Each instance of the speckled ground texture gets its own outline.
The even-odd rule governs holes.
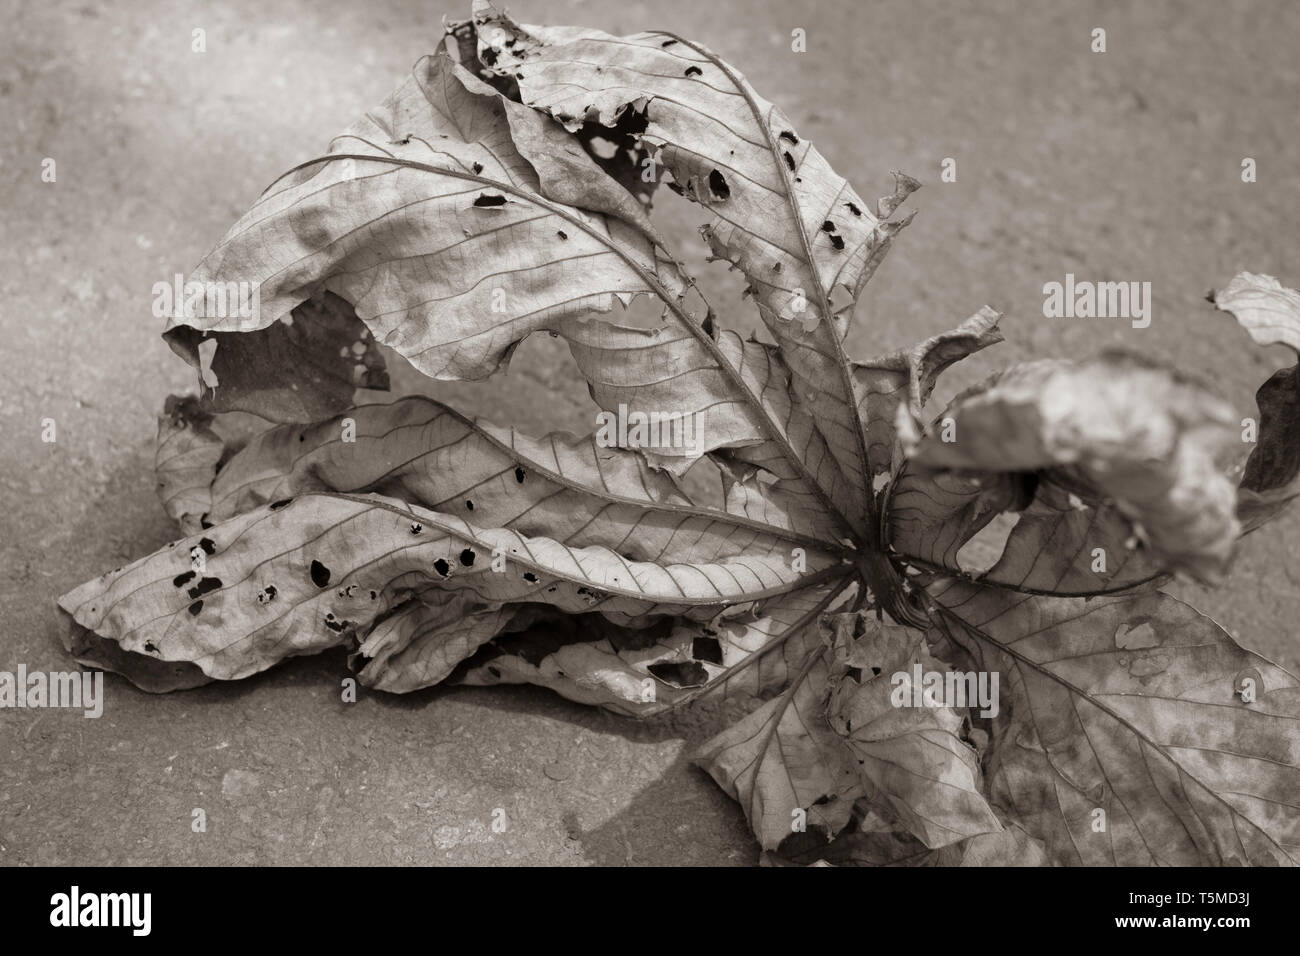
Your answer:
[[[1254,387],[1287,356],[1259,350],[1203,296],[1244,268],[1300,285],[1300,143],[1295,124],[1300,94],[1300,5],[1291,3],[746,2],[529,0],[509,7],[523,22],[582,23],[618,34],[659,27],[699,38],[743,71],[866,197],[890,192],[889,170],[902,168],[927,184],[910,202],[920,211],[866,291],[849,345],[862,357],[951,327],[986,302],[1005,313],[1008,342],[946,377],[939,400],[1004,363],[1122,344],[1208,374],[1217,391],[1252,415]],[[279,172],[319,152],[333,134],[382,97],[439,38],[441,17],[466,13],[451,1],[240,0],[223,4],[2,2],[0,13],[0,587],[0,670],[67,669],[57,595],[172,538],[152,486],[154,422],[166,394],[193,388],[190,370],[164,346],[150,308],[152,283],[188,271]],[[537,689],[435,689],[403,697],[364,693],[353,706],[338,699],[346,659],[340,652],[294,662],[247,681],[155,698],[109,676],[102,719],[56,710],[0,710],[0,864],[754,864],[758,855],[741,812],[687,756],[728,714],[718,705],[643,725],[581,707]],[[1300,564],[1291,549],[1300,521],[1297,513],[1245,541],[1224,589],[1178,589],[1248,645],[1294,668],[1299,661]],[[531,428],[590,429],[592,411],[567,356],[548,339],[523,346],[508,376],[473,385],[430,385],[429,392],[468,410]],[[1152,281],[1155,319],[1146,331],[1115,320],[1044,320],[1041,286],[1070,272],[1083,279]],[[753,323],[736,278],[716,264],[699,272],[734,324]],[[678,205],[662,222],[686,258],[702,255],[695,211]],[[1108,53],[1089,52],[1092,27],[1108,29]],[[1240,182],[1242,156],[1258,160],[1259,183]],[[958,182],[938,182],[943,157],[958,159]],[[57,183],[40,182],[42,158],[57,159]],[[57,443],[39,441],[44,417],[57,419]],[[791,30],[807,30],[807,53],[790,52]],[[193,28],[206,29],[207,53],[190,52]],[[191,832],[192,809],[206,810],[207,833]],[[492,832],[493,808],[506,810],[507,832]]]

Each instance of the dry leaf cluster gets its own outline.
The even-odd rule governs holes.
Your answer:
[[[1183,373],[1126,353],[1013,366],[937,415],[923,407],[945,367],[1002,339],[992,309],[910,349],[858,362],[843,348],[856,301],[906,218],[898,207],[918,184],[899,174],[893,196],[863,200],[777,108],[702,44],[661,31],[616,38],[590,29],[520,26],[482,1],[386,101],[268,189],[196,269],[192,281],[252,283],[260,292],[259,316],[173,319],[164,336],[200,375],[200,396],[170,399],[159,426],[157,483],[182,538],[63,597],[75,655],[157,691],[249,676],[290,657],[346,646],[363,684],[399,693],[439,683],[532,683],[630,715],[653,715],[711,693],[756,697],[758,708],[703,747],[698,760],[743,807],[769,861],[876,864],[1293,863],[1300,852],[1300,690],[1295,679],[1159,588],[1176,572],[1211,582],[1221,575],[1240,536],[1270,521],[1300,492],[1300,371],[1290,366],[1261,387],[1259,440],[1239,477],[1239,415]],[[611,445],[597,434],[529,436],[414,395],[354,408],[355,389],[387,387],[381,343],[433,379],[482,379],[503,369],[520,340],[541,330],[564,339],[602,411],[691,417],[701,442]],[[729,330],[648,218],[659,184],[696,206],[711,253],[743,272],[766,335],[760,341]],[[1300,296],[1267,277],[1241,274],[1216,296],[1259,342],[1300,349]],[[609,314],[644,295],[663,308],[656,328],[616,324]],[[688,494],[683,476],[692,466],[716,469],[717,498]],[[259,415],[265,431],[234,440],[221,427],[231,411]]]

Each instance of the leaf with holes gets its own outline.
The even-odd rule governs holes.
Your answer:
[[[293,657],[340,646],[361,683],[394,694],[435,685],[535,684],[624,715],[648,718],[715,694],[749,713],[702,746],[700,762],[743,805],[767,862],[896,865],[1292,862],[1297,844],[1295,680],[1157,588],[1177,573],[1212,581],[1224,573],[1238,536],[1274,516],[1298,492],[1297,371],[1281,371],[1259,392],[1260,436],[1237,487],[1230,458],[1240,417],[1189,374],[1125,354],[1015,366],[934,416],[927,403],[946,367],[1001,340],[1000,314],[985,306],[951,330],[859,360],[845,349],[858,298],[910,214],[901,206],[920,184],[897,172],[889,196],[865,202],[787,116],[702,43],[663,31],[616,37],[595,30],[522,25],[480,0],[382,104],[274,182],[197,266],[163,336],[195,370],[200,394],[167,399],[158,432],[155,481],[180,538],[63,596],[72,656],[158,693],[249,676]],[[562,339],[592,400],[591,421],[575,434],[468,416],[388,378],[388,361],[406,362],[432,380],[478,380],[505,372],[520,343],[540,331]],[[678,198],[697,213],[710,256],[742,274],[760,333],[747,337],[708,301],[651,203]],[[1296,346],[1296,295],[1273,280],[1243,273],[1215,298],[1263,343]],[[652,315],[619,316],[637,299]]]

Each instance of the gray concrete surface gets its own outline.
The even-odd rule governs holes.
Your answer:
[[[1006,312],[1009,342],[948,379],[944,394],[1005,362],[1126,345],[1208,373],[1219,392],[1252,415],[1254,387],[1286,356],[1262,353],[1201,297],[1245,267],[1300,286],[1300,142],[1295,125],[1300,93],[1300,5],[1281,3],[742,2],[529,0],[510,7],[522,21],[590,24],[616,33],[661,26],[703,40],[745,72],[866,196],[888,193],[890,168],[903,168],[927,184],[911,203],[921,209],[864,296],[850,345],[858,356],[894,348],[953,325],[986,302]],[[457,4],[403,0],[105,4],[0,0],[0,551],[0,670],[66,668],[55,596],[170,539],[172,532],[152,493],[154,419],[166,394],[191,387],[190,371],[164,347],[149,308],[151,284],[190,269],[264,186],[381,98],[437,39],[441,14],[461,15]],[[651,724],[633,724],[530,689],[432,690],[402,698],[366,693],[355,706],[339,702],[342,654],[297,661],[251,680],[156,699],[110,677],[104,717],[90,721],[71,711],[0,710],[0,863],[362,863],[753,864],[757,855],[741,814],[685,756],[725,715],[713,707]],[[1179,588],[1248,645],[1295,668],[1300,567],[1290,547],[1300,529],[1297,513],[1247,540],[1228,584],[1216,592]],[[543,341],[523,348],[508,379],[430,389],[467,409],[534,428],[589,425],[590,413],[565,357]],[[1069,272],[1083,278],[1152,281],[1156,303],[1151,329],[1105,320],[1044,320],[1041,285]],[[735,280],[717,267],[701,272],[742,324],[750,323]],[[702,251],[690,209],[664,220],[687,256]],[[1258,160],[1259,183],[1240,182],[1241,157]],[[942,158],[958,159],[958,182],[938,183]],[[1108,29],[1108,53],[1089,52],[1092,27]],[[790,53],[790,31],[807,30],[808,53]],[[57,160],[57,183],[41,183],[42,158]],[[45,417],[57,420],[57,443],[40,442]],[[191,53],[193,28],[206,30],[207,53]],[[206,810],[207,833],[191,832],[193,809]],[[491,830],[494,809],[506,811],[506,832]]]

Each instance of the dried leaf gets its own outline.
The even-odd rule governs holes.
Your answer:
[[[596,436],[578,437],[558,432],[535,439],[513,429],[472,421],[434,400],[410,396],[394,403],[362,406],[345,415],[310,426],[284,425],[255,437],[223,466],[213,485],[211,520],[221,521],[268,502],[320,491],[384,494],[446,514],[457,515],[480,526],[510,528],[524,534],[545,536],[576,546],[602,545],[635,560],[686,563],[748,553],[763,553],[788,562],[795,547],[802,547],[822,564],[835,560],[821,538],[695,505],[668,474],[651,469],[637,453],[600,444]]]
[[[1300,371],[1283,370],[1260,390],[1261,440],[1235,493],[1219,461],[1236,438],[1237,415],[1184,375],[1127,354],[1020,366],[966,394],[922,437],[924,405],[946,366],[1001,339],[996,311],[985,308],[954,330],[863,363],[843,349],[856,300],[906,217],[891,218],[919,184],[896,173],[894,191],[870,209],[781,113],[703,45],[663,32],[620,37],[580,28],[521,27],[482,0],[386,101],[268,189],[190,277],[218,303],[251,288],[255,310],[178,310],[164,336],[200,373],[201,399],[170,399],[158,431],[159,494],[186,537],[64,595],[72,655],[158,692],[251,675],[289,657],[341,645],[364,684],[397,693],[437,684],[533,683],[630,716],[655,715],[713,693],[758,697],[757,710],[704,745],[699,761],[744,808],[769,864],[891,866],[1295,862],[1300,683],[1155,587],[1173,570],[1211,580],[1222,572],[1240,528],[1258,527],[1300,492]],[[387,387],[381,345],[436,379],[481,379],[505,368],[520,341],[541,330],[564,339],[596,405],[591,434],[530,436],[417,397],[354,408],[356,389]],[[712,253],[743,273],[771,344],[728,330],[648,217],[659,180],[708,212],[701,231]],[[1241,274],[1217,297],[1260,341],[1300,348],[1300,296],[1266,277]],[[645,294],[663,310],[658,328],[620,326],[603,316]],[[235,441],[238,409],[279,424]]]
[[[1293,796],[1300,779],[1300,709],[1293,675],[1237,645],[1221,628],[1183,603],[1159,592],[1085,599],[1029,596],[946,578],[927,588],[937,607],[936,626],[968,650],[983,671],[1000,673],[1004,694],[986,766],[994,801],[1014,814],[1060,863],[1112,865],[1204,865],[1293,863],[1300,852],[1300,820],[1294,812]]]
[[[813,649],[805,671],[796,677],[790,691],[768,702],[700,747],[694,759],[724,790],[740,803],[763,850],[774,850],[801,827],[817,827],[823,834],[822,839],[839,832],[848,823],[854,803],[862,794],[862,784],[848,749],[828,724],[825,709],[830,669],[820,647]]]
[[[74,624],[67,632],[63,641],[65,648],[77,663],[86,668],[116,673],[130,680],[136,687],[151,693],[162,693],[195,688],[213,680],[194,664],[185,661],[169,662],[126,650],[114,640],[102,637],[84,627]]]
[[[80,624],[132,651],[171,661],[190,661],[218,679],[237,679],[262,670],[283,659],[346,643],[414,592],[433,586],[448,590],[466,589],[484,603],[542,602],[572,613],[594,611],[627,617],[680,613],[710,616],[708,608],[762,599],[844,575],[837,562],[809,563],[806,572],[792,572],[785,556],[740,554],[717,561],[663,564],[630,560],[603,546],[571,547],[549,538],[530,538],[505,529],[483,529],[462,519],[379,497],[313,493],[250,510],[72,591],[59,602]],[[191,567],[200,551],[202,571]]]
[[[490,605],[484,609],[470,594],[429,589],[400,606],[378,621],[359,646],[353,664],[362,664],[357,674],[363,685],[394,693],[404,693],[434,685],[445,679],[466,658],[505,629],[517,612],[514,607]]]
[[[857,397],[857,413],[867,437],[869,466],[873,475],[889,473],[902,459],[897,446],[896,427],[900,405],[905,407],[912,416],[919,416],[933,389],[940,373],[956,362],[974,353],[1004,340],[998,326],[1002,315],[986,306],[955,329],[932,337],[910,348],[902,349],[863,363],[853,363],[854,386]]]
[[[887,806],[893,818],[930,848],[943,847],[973,835],[999,831],[1002,826],[980,792],[980,770],[973,750],[956,735],[962,720],[947,705],[916,707],[896,697],[900,672],[910,681],[912,666],[936,670],[918,631],[880,624],[860,611],[823,618],[823,647],[814,646],[789,690],[704,744],[695,760],[741,803],[764,850],[776,850],[815,824],[824,842],[838,835],[850,821],[855,802],[867,797],[872,806]]]
[[[856,414],[859,399],[843,346],[849,314],[901,224],[878,218],[776,106],[759,97],[736,70],[699,44],[664,32],[615,37],[595,30],[554,30],[520,26],[485,2],[474,3],[481,64],[496,75],[514,77],[523,103],[555,118],[572,131],[590,120],[614,128],[630,110],[638,115],[656,164],[672,176],[674,189],[713,213],[701,230],[712,251],[744,271],[761,316],[791,373],[791,391],[808,402],[808,412],[825,438],[839,473],[861,500],[871,486],[865,435]],[[886,216],[919,184],[900,174]],[[848,304],[834,308],[832,292],[845,290]],[[827,477],[822,484],[829,494],[836,479]]]
[[[166,336],[191,358],[201,334],[240,332],[253,351],[263,338],[248,333],[271,328],[304,300],[325,289],[348,301],[377,340],[397,350],[426,375],[444,379],[482,379],[501,366],[520,339],[570,316],[607,311],[641,293],[656,293],[676,302],[684,285],[673,264],[657,260],[649,239],[617,221],[545,198],[537,173],[512,142],[511,125],[499,94],[441,54],[424,58],[386,104],[336,139],[331,156],[281,180],[259,200],[197,268],[190,281],[243,281],[259,289],[260,309],[256,322],[223,316],[174,319]],[[318,411],[305,415],[282,395],[263,391],[258,397],[264,416],[301,422],[323,417]],[[583,186],[608,192],[594,163]]]
[[[1248,459],[1239,489],[1238,514],[1247,532],[1278,516],[1300,493],[1300,367],[1299,363],[1275,373],[1256,393],[1260,413],[1258,443]],[[1283,286],[1273,277],[1242,272],[1212,297],[1216,306],[1233,314],[1257,343],[1264,346],[1282,344],[1300,354],[1300,293]]]
[[[911,460],[890,504],[891,544],[898,552],[957,570],[954,551],[1003,510],[1023,510],[1024,473],[1030,473],[1028,491],[1046,481],[1060,485],[1006,542],[1004,564],[989,571],[989,580],[1033,590],[1103,590],[1117,573],[1123,582],[1152,575],[1123,566],[1129,537],[1146,544],[1145,564],[1214,580],[1227,564],[1240,528],[1234,513],[1235,494],[1218,461],[1236,437],[1232,410],[1194,383],[1147,360],[1125,353],[1111,352],[1085,362],[1046,360],[1017,366],[956,400],[933,433],[906,441]],[[974,471],[966,484],[917,472],[916,468]],[[1091,515],[1068,521],[1071,492]],[[945,525],[943,551],[936,551],[937,525]],[[1098,547],[1104,552],[1100,569],[1092,567]],[[1095,587],[1086,588],[1086,568],[1094,573]]]
[[[959,737],[963,721],[951,705],[913,706],[914,691],[917,699],[924,693],[918,680],[923,674],[942,677],[946,670],[928,654],[923,633],[907,628],[881,624],[869,618],[861,622],[864,633],[845,649],[844,667],[832,673],[828,711],[831,727],[841,736],[859,765],[858,772],[871,784],[868,792],[885,801],[903,826],[930,848],[943,847],[974,835],[999,831],[1002,827],[981,793],[981,771],[974,750]]]
[[[682,618],[663,618],[635,630],[589,615],[563,625],[551,621],[540,632],[495,639],[469,662],[456,682],[482,686],[509,683],[533,683],[549,687],[567,698],[644,718],[677,707],[707,692],[765,698],[785,688],[811,652],[822,645],[816,627],[803,626],[829,607],[843,587],[833,584],[802,589],[764,602],[748,611],[729,608],[711,620],[698,622]]]
[[[1095,490],[1080,488],[1085,498],[1069,489],[1067,475],[952,471],[940,472],[906,468],[891,490],[888,512],[892,546],[922,568],[959,570],[984,582],[1027,592],[1075,595],[1118,591],[1158,579],[1162,570],[1144,544],[1137,539],[1133,524],[1114,501],[1095,498]],[[995,527],[1001,519],[1009,519],[1009,525]]]
[[[212,416],[205,412],[193,397],[169,396],[159,420],[155,465],[158,493],[167,514],[179,523],[183,531],[191,533],[200,529],[202,519],[211,509],[211,490],[217,467],[223,452],[223,442],[210,427]]]

